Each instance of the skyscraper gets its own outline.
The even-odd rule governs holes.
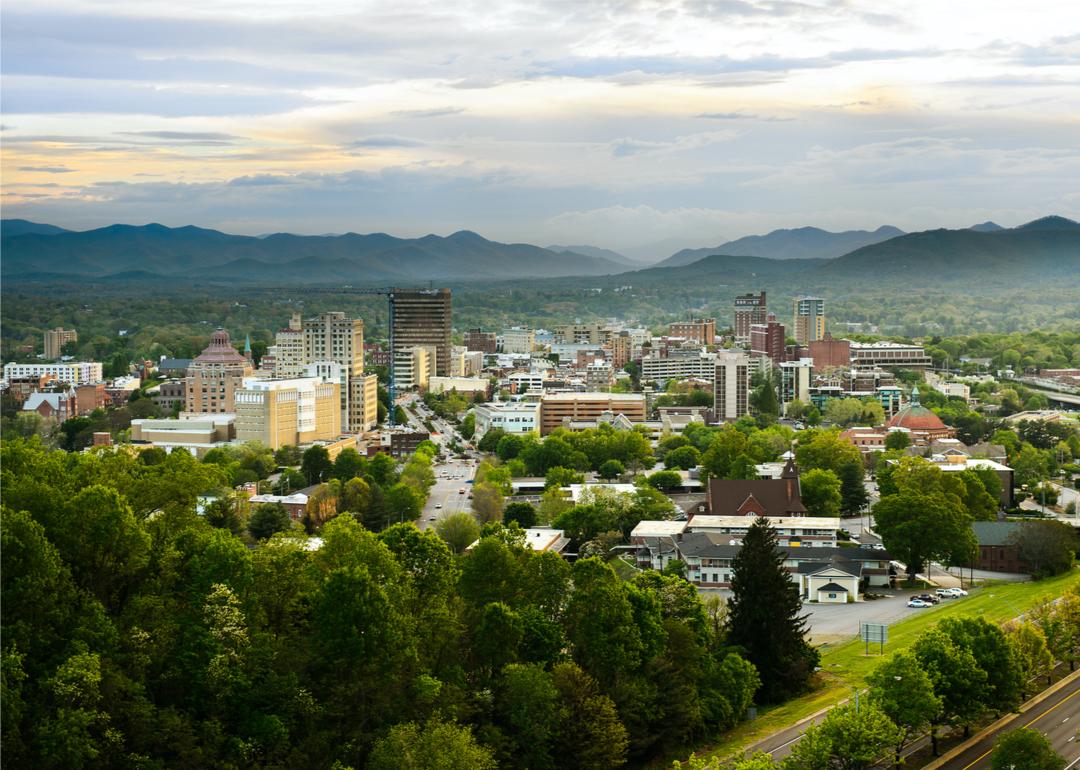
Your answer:
[[[793,334],[799,345],[805,346],[814,341],[822,339],[825,334],[825,316],[824,299],[815,297],[804,297],[793,300]]]
[[[750,330],[752,325],[767,323],[766,291],[762,291],[757,295],[750,293],[736,296],[734,300],[734,320],[733,324],[735,343],[741,345],[747,345],[750,341]]]
[[[78,336],[76,330],[67,330],[60,327],[44,331],[44,356],[46,360],[51,360],[60,359],[63,346],[69,342],[77,342]]]
[[[449,288],[437,289],[394,289],[390,299],[393,306],[393,320],[392,339],[395,359],[398,352],[417,346],[432,346],[435,351],[435,372],[437,376],[451,376],[451,292]]]
[[[377,378],[375,374],[364,375],[364,325],[362,319],[347,318],[343,312],[335,311],[304,320],[302,327],[304,365],[311,365],[323,362],[334,362],[340,366],[340,390],[343,431],[360,432],[371,429],[375,424],[377,417]]]
[[[784,325],[777,322],[775,315],[769,313],[765,324],[752,324],[750,332],[750,347],[752,355],[766,355],[775,365],[785,361],[785,353],[786,331]]]
[[[185,399],[185,411],[203,413],[231,413],[235,411],[235,393],[242,387],[243,379],[252,375],[252,364],[231,345],[229,334],[219,327],[211,336],[210,345],[197,357],[193,360],[187,372]]]

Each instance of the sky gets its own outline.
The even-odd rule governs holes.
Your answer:
[[[678,0],[610,0],[401,2],[241,0],[5,0],[0,14],[3,214],[84,230],[117,222],[204,226],[243,234],[373,232],[410,236],[470,229],[499,241],[597,245],[635,254],[682,245],[704,246],[781,227],[874,228],[887,223],[909,230],[967,226],[991,219],[1009,227],[1048,214],[1080,216],[1080,6],[1073,0]]]

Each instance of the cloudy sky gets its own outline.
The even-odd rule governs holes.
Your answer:
[[[381,231],[407,236],[471,229],[501,240],[592,244],[629,250],[662,241],[704,245],[777,227],[873,228],[888,223],[907,229],[968,225],[989,219],[1011,226],[1048,213],[1080,215],[1080,8],[1074,0],[680,0],[611,0],[400,2],[243,0],[4,0],[2,18],[3,214],[81,229],[117,222],[203,225],[239,233]]]

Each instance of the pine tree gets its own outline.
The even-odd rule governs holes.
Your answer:
[[[776,702],[803,690],[819,661],[819,654],[805,639],[806,617],[800,615],[802,607],[797,587],[783,566],[784,556],[778,549],[776,533],[765,518],[759,517],[748,530],[739,553],[733,561],[732,596],[729,602],[728,642],[745,648],[748,657],[758,670],[762,681],[759,697],[762,702]]]

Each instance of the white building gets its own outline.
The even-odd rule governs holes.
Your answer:
[[[412,389],[427,389],[430,377],[436,374],[437,353],[435,346],[418,345],[395,351],[394,366],[394,379],[396,388],[400,391],[404,391]]]
[[[531,353],[535,346],[535,334],[533,330],[520,327],[511,327],[503,330],[501,338],[501,351],[505,353]]]
[[[641,359],[641,380],[654,382],[661,386],[669,380],[676,379],[698,378],[709,381],[713,380],[716,372],[717,354],[696,350],[664,356],[654,353]]]
[[[776,530],[779,546],[824,547],[836,547],[837,543],[838,531],[841,527],[840,519],[829,517],[797,517],[768,517],[769,524]],[[691,518],[687,527],[688,532],[708,532],[729,536],[733,542],[739,543],[757,517],[739,515],[731,516],[696,515]]]
[[[539,391],[543,390],[545,380],[549,378],[549,370],[532,370],[523,372],[513,372],[506,378],[512,393],[521,394],[531,391]]]
[[[799,360],[782,362],[779,366],[781,377],[780,400],[786,415],[787,405],[797,400],[807,404],[811,403],[809,394],[812,378],[813,358],[800,358]]]
[[[499,428],[507,433],[522,434],[539,431],[540,418],[540,404],[536,402],[512,401],[514,402],[494,402],[476,406],[473,410],[475,417],[475,427],[474,440],[479,441],[490,429]]]
[[[736,420],[749,413],[750,356],[743,353],[724,352],[718,355],[715,363],[714,406],[715,417],[718,422]]]
[[[53,377],[59,382],[72,385],[80,385],[101,382],[103,378],[103,364],[98,362],[38,363],[27,364],[10,362],[4,365],[3,373],[4,379],[9,381],[14,378],[39,378],[43,376]]]

